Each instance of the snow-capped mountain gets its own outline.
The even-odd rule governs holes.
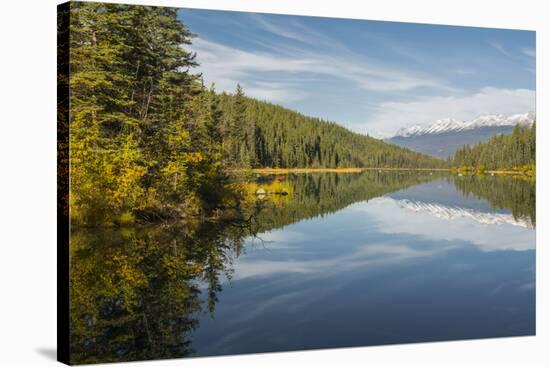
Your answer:
[[[423,124],[401,129],[391,138],[384,140],[388,142],[430,155],[445,158],[451,155],[459,148],[466,144],[472,145],[487,140],[497,134],[507,134],[512,132],[514,126],[518,124],[523,125],[529,125],[533,123],[535,119],[535,112],[528,112],[528,113],[509,115],[496,114],[488,115],[483,115],[468,121],[461,121],[451,118],[440,119],[430,124]]]
[[[414,135],[437,134],[448,132],[453,132],[474,129],[484,127],[514,126],[518,124],[525,125],[533,123],[535,116],[534,112],[528,112],[528,113],[509,115],[496,114],[488,115],[483,115],[469,121],[461,121],[451,118],[440,119],[431,124],[417,125],[407,128],[402,128],[395,133],[395,137],[406,137]]]

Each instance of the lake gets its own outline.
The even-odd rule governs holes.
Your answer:
[[[282,351],[528,335],[535,334],[535,181],[512,177],[474,176],[459,177],[437,172],[368,172],[360,173],[321,173],[257,177],[259,184],[269,185],[276,181],[288,188],[289,195],[268,195],[244,210],[249,218],[246,224],[198,222],[100,230],[77,229],[71,235],[71,350],[73,363],[86,363]]]

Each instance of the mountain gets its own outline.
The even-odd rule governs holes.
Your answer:
[[[417,125],[407,128],[402,128],[394,136],[384,141],[426,154],[442,158],[446,158],[451,155],[465,144],[473,145],[485,141],[498,134],[508,134],[512,132],[514,126],[518,124],[525,126],[533,123],[535,119],[534,111],[522,114],[506,115],[499,114],[483,115],[469,121],[460,121],[455,119],[449,118],[438,120],[431,124],[421,125]]]

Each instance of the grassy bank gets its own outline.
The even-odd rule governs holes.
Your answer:
[[[484,172],[485,174],[506,175],[517,175],[522,176],[533,177],[535,176],[535,172],[531,171],[526,171],[506,170],[490,170]]]
[[[260,168],[252,169],[252,172],[259,174],[278,174],[301,173],[325,173],[329,172],[342,173],[357,173],[370,170],[389,171],[449,171],[449,169],[439,168],[386,168],[366,167],[364,168]]]
[[[463,167],[459,168],[455,167],[452,168],[452,172],[456,174],[463,175],[499,175],[520,176],[530,178],[535,178],[536,174],[536,170],[530,166],[523,167],[517,167],[509,169],[492,169],[494,170],[486,169],[477,169],[474,167]]]
[[[362,168],[256,168],[251,170],[251,172],[261,175],[303,173],[301,174],[314,173],[358,173],[366,171],[407,171],[440,172],[452,172],[453,174],[470,175],[501,175],[520,176],[528,178],[535,178],[535,171],[528,169],[508,169],[488,170],[480,171],[473,169],[441,168],[395,168],[385,167],[381,168],[373,167],[364,167]]]

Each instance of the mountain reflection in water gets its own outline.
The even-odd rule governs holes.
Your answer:
[[[282,180],[291,187],[292,194],[283,200],[264,198],[264,208],[256,214],[251,207],[242,209],[255,216],[251,226],[236,226],[231,223],[197,222],[102,230],[74,229],[71,234],[71,350],[73,363],[109,362],[205,355],[214,355],[491,337],[535,334],[535,182],[509,177],[466,177],[403,171],[399,172],[331,173],[262,177],[261,181]]]

